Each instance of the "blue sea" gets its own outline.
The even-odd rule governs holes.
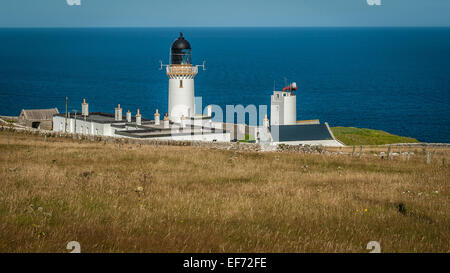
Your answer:
[[[384,130],[394,134],[413,137],[425,142],[450,142],[450,28],[102,28],[80,29],[0,29],[0,115],[18,115],[22,109],[57,107],[61,112],[65,111],[65,96],[69,98],[69,111],[80,108],[81,98],[87,98],[91,111],[111,112],[118,103],[133,112],[140,108],[144,118],[151,118],[157,107],[162,113],[167,111],[167,97],[168,81],[164,71],[159,71],[159,59],[168,64],[170,46],[181,30],[192,46],[193,62],[198,65],[205,59],[207,71],[200,71],[196,79],[196,96],[202,96],[203,105],[218,104],[225,109],[225,105],[270,105],[270,96],[274,87],[281,89],[286,82],[296,81],[299,87],[297,94],[297,119],[319,119],[333,126],[351,126]]]

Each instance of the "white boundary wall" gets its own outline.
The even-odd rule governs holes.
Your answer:
[[[53,116],[53,131],[72,133],[77,133],[82,134],[93,135],[114,136],[113,131],[111,127],[111,124],[107,123],[101,123],[93,122],[89,121],[89,117],[87,117],[86,121],[72,118],[67,118],[67,132],[66,129],[66,121],[65,117],[57,116]]]

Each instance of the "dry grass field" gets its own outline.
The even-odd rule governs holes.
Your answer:
[[[362,158],[343,155],[307,154],[283,152],[242,152],[190,147],[125,144],[113,144],[44,137],[0,131],[0,252],[68,252],[65,245],[70,241],[80,241],[82,252],[368,252],[365,247],[369,241],[379,241],[383,252],[450,252],[450,190],[449,149],[436,149],[430,165],[426,164],[424,152],[419,146],[409,161],[402,155],[389,160],[373,156],[369,150],[386,150],[385,147],[365,147]]]

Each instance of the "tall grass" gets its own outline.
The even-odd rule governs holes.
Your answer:
[[[396,157],[392,160],[382,160],[367,151],[361,158],[341,155],[315,155],[269,152],[264,153],[227,151],[201,148],[147,145],[127,145],[81,142],[65,139],[57,139],[0,132],[0,252],[68,252],[65,248],[68,241],[80,241],[82,252],[367,252],[366,245],[369,241],[380,241],[383,252],[448,252],[450,243],[449,169],[441,160],[449,161],[449,149],[437,150],[430,165],[425,164],[425,157],[418,151],[408,162],[405,157]]]

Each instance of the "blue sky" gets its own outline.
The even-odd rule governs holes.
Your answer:
[[[367,4],[367,0],[81,0],[81,6],[69,6],[65,0],[0,0],[0,27],[148,27],[193,26],[450,26],[450,0],[381,0],[381,6],[371,6]]]

